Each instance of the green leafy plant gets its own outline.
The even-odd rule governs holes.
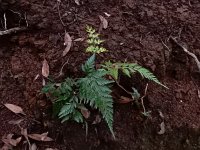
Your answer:
[[[107,70],[107,74],[108,74],[114,78],[116,80],[118,80],[119,73],[119,69],[120,70],[126,75],[129,77],[132,77],[130,76],[137,72],[143,77],[149,80],[151,80],[160,85],[166,88],[168,88],[160,82],[153,73],[152,73],[147,69],[135,63],[111,63],[109,60],[107,63],[106,61],[104,65],[101,66]]]
[[[88,47],[86,48],[86,52],[90,52],[99,54],[100,53],[108,51],[103,47],[100,46],[104,41],[99,38],[99,34],[96,33],[95,29],[91,28],[93,27],[88,26],[86,27],[86,31],[88,34],[88,41],[87,39]]]
[[[73,120],[79,123],[83,123],[86,118],[82,112],[82,109],[87,110],[86,106],[89,106],[95,109],[98,109],[102,116],[106,122],[114,138],[113,125],[113,100],[111,94],[112,91],[111,88],[113,82],[117,83],[120,86],[118,82],[119,70],[121,70],[126,76],[131,77],[136,72],[140,73],[143,77],[153,81],[156,83],[165,87],[150,71],[134,63],[111,63],[111,61],[105,62],[100,69],[96,69],[95,60],[96,54],[108,51],[101,46],[104,40],[100,40],[99,36],[92,27],[87,26],[86,30],[88,34],[88,41],[87,39],[88,47],[86,48],[86,52],[94,53],[88,59],[82,66],[82,70],[85,74],[85,76],[81,78],[76,79],[70,78],[66,78],[66,80],[59,84],[54,83],[50,83],[43,87],[42,92],[48,95],[52,101],[53,105],[53,110],[54,114],[58,116],[63,122],[70,120]],[[133,87],[133,91],[131,93],[132,97],[137,98],[141,97],[137,90]],[[108,80],[105,76],[111,76],[114,80]]]

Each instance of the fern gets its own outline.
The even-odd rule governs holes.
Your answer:
[[[113,102],[111,94],[110,96],[111,90],[109,86],[113,81],[108,80],[104,78],[107,72],[103,69],[100,69],[96,70],[95,67],[95,54],[94,54],[84,63],[86,64],[82,65],[82,70],[86,73],[86,77],[82,78],[81,78],[76,81],[72,79],[68,78],[58,86],[55,85],[57,84],[48,84],[48,85],[44,87],[42,91],[46,93],[52,94],[54,98],[53,105],[57,115],[62,121],[60,122],[64,122],[71,119],[77,122],[82,123],[83,121],[83,116],[79,111],[79,106],[88,104],[93,108],[95,108],[99,110],[107,123],[110,130],[114,138],[113,125]]]
[[[80,87],[79,88],[79,96],[82,102],[86,104],[88,104],[93,107],[99,109],[103,117],[107,123],[110,130],[113,136],[114,136],[113,127],[113,102],[111,94],[110,96],[111,91],[109,87],[109,84],[113,82],[108,80],[102,77],[107,73],[103,70],[99,69],[89,74],[84,78],[79,79],[78,82]]]
[[[147,69],[135,63],[111,63],[110,61],[108,62],[107,62],[103,65],[102,65],[105,70],[107,70],[107,73],[112,76],[115,80],[117,80],[119,75],[118,74],[119,70],[120,70],[126,75],[129,77],[136,72],[140,73],[141,76],[149,80],[151,80],[160,85],[166,88],[168,88],[160,82],[153,73],[152,73]]]
[[[83,66],[82,64],[82,71],[86,73],[91,73],[91,72],[95,71],[94,65],[95,61],[95,54],[93,54],[86,62]]]
[[[78,110],[78,106],[80,105],[79,100],[80,99],[76,96],[76,92],[77,84],[73,79],[69,78],[68,78],[58,86],[55,84],[50,83],[43,87],[42,92],[44,93],[48,93],[51,95],[53,104],[53,113],[54,115],[58,115],[59,118],[63,120],[61,121],[64,122],[70,119],[79,122],[83,122],[83,116],[81,119],[80,115],[81,114],[77,112]]]
[[[88,26],[86,27],[86,31],[88,34],[88,41],[87,39],[88,47],[86,48],[86,52],[90,52],[95,54],[95,53],[99,54],[100,53],[108,51],[103,47],[100,46],[100,44],[104,42],[104,41],[99,38],[99,34],[96,33],[95,29],[91,28],[93,27]]]
[[[43,93],[48,93],[48,94],[52,101],[54,114],[55,114],[64,122],[69,120],[73,120],[81,124],[84,120],[84,117],[80,110],[87,107],[84,106],[88,105],[99,110],[106,122],[114,138],[115,138],[113,130],[113,98],[112,100],[110,85],[115,81],[107,80],[104,75],[109,75],[113,77],[117,83],[119,74],[119,70],[129,77],[136,72],[140,73],[141,76],[148,79],[153,81],[165,87],[150,71],[137,64],[131,63],[116,63],[106,62],[103,66],[102,64],[103,69],[95,69],[95,55],[103,52],[108,51],[100,45],[105,42],[99,38],[99,34],[97,34],[95,30],[91,27],[87,26],[86,30],[88,34],[87,45],[86,52],[90,52],[94,54],[82,65],[82,70],[86,75],[86,76],[75,80],[75,79],[68,78],[63,82],[59,84],[51,83],[47,84],[42,90]],[[133,87],[133,92],[127,92],[133,97],[137,100],[140,96],[137,90]]]

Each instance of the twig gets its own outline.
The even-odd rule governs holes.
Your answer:
[[[173,37],[170,38],[179,46],[183,49],[183,51],[192,57],[193,57],[196,63],[199,70],[200,72],[200,62],[195,54],[189,51],[187,50],[189,49],[187,49],[181,44]]]
[[[163,40],[160,38],[161,41],[164,46],[164,47],[168,49],[168,51],[171,51],[169,47],[165,44]]]
[[[148,83],[147,82],[145,89],[144,94],[141,98],[141,103],[143,108],[143,112],[145,115],[146,111],[144,104],[144,99],[146,96],[148,87]]]
[[[29,25],[27,20],[27,16],[25,11],[24,17],[26,22],[26,26],[28,27]]]
[[[57,7],[59,18],[61,22],[61,24],[65,27],[66,26],[62,19],[60,12],[60,5],[61,1],[59,0],[57,0]]]
[[[6,13],[4,13],[4,29],[7,30],[7,24]]]
[[[68,64],[70,58],[68,58],[68,60],[63,64],[61,68],[58,76],[56,76],[56,78],[61,77],[59,76],[63,75],[63,69],[66,64]]]
[[[14,27],[16,28],[12,28],[4,31],[0,31],[0,36],[3,35],[11,34],[12,33],[16,33],[18,31],[23,31],[27,29],[26,27]]]
[[[119,84],[119,82],[114,79],[114,80],[119,87],[128,94],[131,95],[131,96],[134,101],[134,98],[132,92],[127,91],[123,86]]]

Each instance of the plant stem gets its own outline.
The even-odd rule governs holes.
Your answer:
[[[143,112],[145,115],[146,111],[144,104],[144,98],[146,97],[148,86],[148,82],[146,85],[144,94],[141,98],[141,103],[143,108]]]
[[[118,81],[113,78],[116,83],[118,86],[119,87],[128,94],[131,95],[131,96],[134,101],[134,98],[132,94],[133,93],[128,91],[121,85],[120,85]]]

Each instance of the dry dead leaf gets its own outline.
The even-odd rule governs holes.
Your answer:
[[[133,101],[133,99],[127,97],[121,96],[119,101],[117,102],[120,103],[125,104]]]
[[[21,128],[21,133],[25,138],[28,137],[27,129],[25,129]]]
[[[104,29],[107,29],[108,25],[108,22],[103,16],[99,15],[99,18],[102,24]]]
[[[48,63],[46,59],[44,59],[42,67],[42,75],[47,78],[49,75],[49,67]]]
[[[18,125],[23,121],[24,121],[24,119],[21,119],[17,120],[12,120],[8,122],[9,124]]]
[[[80,109],[83,116],[87,119],[90,117],[90,112],[86,107],[82,106],[81,105]]]
[[[34,79],[33,81],[36,81],[39,77],[41,75],[37,74]]]
[[[35,143],[34,142],[31,146],[30,150],[37,150],[37,147]]]
[[[13,139],[12,136],[13,138],[13,134],[8,134],[7,136],[2,138],[2,140],[4,143],[4,144],[13,146],[17,146],[20,142],[22,138],[23,137],[16,138],[18,139]]]
[[[44,78],[42,80],[42,85],[45,86],[46,84],[46,82]]]
[[[157,133],[160,135],[164,134],[165,132],[165,125],[163,121],[160,125],[160,129],[161,128],[159,132]]]
[[[13,146],[17,146],[20,142],[22,138],[23,137],[20,137],[16,139],[12,139],[10,140],[10,144]]]
[[[40,134],[29,134],[28,137],[37,141],[47,141],[45,142],[49,141],[53,141],[53,139],[47,136],[48,134],[48,132]]]
[[[27,143],[28,141],[29,148],[30,150],[31,146],[30,142],[28,138],[28,134],[27,129],[22,128],[19,126],[21,130],[21,135],[23,135],[25,137],[26,141]]]
[[[112,16],[106,12],[103,13],[108,17]]]
[[[2,148],[0,148],[0,150],[9,150],[13,148],[11,147],[13,146],[9,145],[4,144]]]
[[[163,113],[159,110],[159,114],[162,119],[164,119],[164,117]]]
[[[80,42],[85,40],[83,39],[85,38],[78,38],[73,41],[75,42],[79,42],[80,40]]]
[[[100,115],[96,115],[95,119],[92,124],[99,124],[101,122],[101,118]]]
[[[77,5],[81,5],[80,4],[79,0],[74,0]]]
[[[63,56],[64,56],[68,53],[70,49],[72,44],[72,40],[70,36],[67,32],[65,32],[64,43],[64,44],[66,47],[64,51],[63,52]]]
[[[16,114],[21,114],[25,115],[25,113],[24,113],[22,108],[16,105],[7,103],[3,105],[5,105],[5,107],[6,107],[11,111],[15,113]]]

